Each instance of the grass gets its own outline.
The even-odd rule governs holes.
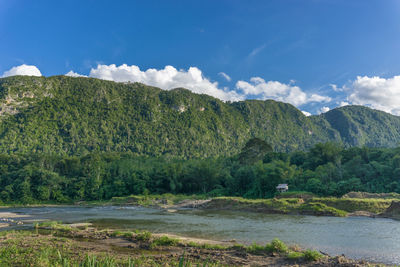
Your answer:
[[[134,233],[130,232],[123,232],[119,231],[115,231],[111,233],[111,236],[116,237],[132,238],[134,237]]]
[[[385,211],[390,205],[393,199],[389,199],[357,198],[343,198],[326,197],[322,198],[314,198],[313,201],[319,202],[334,208],[342,210],[347,212],[364,211],[375,213],[380,213]]]
[[[324,216],[322,215],[333,216],[345,216],[349,213],[357,211],[364,211],[377,214],[385,211],[390,205],[393,200],[392,198],[353,198],[345,197],[341,198],[329,197],[317,197],[311,193],[298,191],[300,192],[286,192],[279,194],[276,198],[268,199],[247,199],[239,197],[217,197],[212,199],[208,206],[215,209],[224,209],[250,211],[269,213],[294,214],[302,214]],[[167,193],[159,195],[133,195],[121,197],[114,197],[110,200],[94,201],[86,201],[79,203],[85,205],[129,205],[152,206],[159,206],[176,204],[184,200],[198,200],[210,198],[207,194],[201,195],[183,195],[181,194],[175,195]],[[48,203],[52,205],[56,203]]]
[[[322,258],[323,256],[322,254],[316,251],[310,250],[305,250],[307,251],[303,252],[304,256],[304,259],[308,261],[316,261]]]
[[[124,266],[128,267],[139,266],[217,266],[224,266],[216,262],[199,260],[182,256],[167,258],[139,255],[126,254],[122,255],[117,251],[110,253],[97,252],[87,253],[85,246],[72,239],[56,237],[52,234],[46,235],[40,235],[36,234],[31,231],[5,231],[1,233],[8,238],[0,240],[0,266],[13,266],[74,267],[120,267]],[[155,240],[161,245],[175,245],[177,240],[166,237],[161,237]],[[50,223],[45,224],[50,226]]]
[[[34,225],[34,228],[39,229],[45,229],[58,230],[68,232],[76,231],[79,229],[75,228],[72,228],[71,226],[64,224],[63,225],[61,221],[46,221],[44,222],[35,223]]]
[[[299,209],[305,213],[309,212],[314,215],[328,215],[340,217],[344,217],[347,216],[347,212],[343,210],[337,209],[333,207],[327,206],[326,204],[317,202],[310,202],[302,205]]]
[[[263,246],[255,243],[245,249],[250,253],[257,254],[271,253],[286,254],[289,252],[289,249],[285,243],[284,243],[280,240],[275,238],[269,243]]]
[[[226,246],[221,245],[217,244],[200,243],[192,242],[193,241],[189,242],[186,245],[190,247],[194,247],[199,248],[211,250],[225,250],[229,248]],[[241,245],[242,249],[244,246]]]
[[[139,241],[143,241],[146,242],[150,241],[151,237],[152,237],[152,233],[147,231],[142,231],[144,232],[139,232],[135,235],[135,239]]]
[[[207,195],[191,195],[175,194],[166,193],[159,195],[160,194],[144,195],[133,195],[122,197],[113,197],[109,202],[115,205],[116,204],[122,205],[125,204],[133,204],[143,206],[149,206],[156,205],[165,204],[169,205],[176,204],[184,200],[200,200],[209,198]]]
[[[289,249],[288,249],[287,245],[280,240],[275,238],[275,239],[272,240],[272,242],[266,245],[265,248],[268,252],[286,253],[287,253]]]
[[[304,254],[305,253],[296,251],[292,251],[287,254],[287,258],[291,260],[299,260],[304,258]]]
[[[179,239],[173,238],[166,236],[160,236],[162,237],[156,238],[154,239],[151,244],[151,247],[164,246],[177,246],[179,243]]]
[[[226,209],[237,210],[252,211],[270,213],[295,214],[324,215],[341,217],[346,216],[348,212],[328,205],[322,202],[320,198],[313,198],[305,200],[301,198],[257,199],[246,199],[239,197],[221,197],[213,199],[213,202],[208,205],[215,209]]]
[[[298,251],[289,248],[285,243],[278,239],[274,239],[270,242],[263,246],[258,244],[254,243],[246,248],[247,252],[254,254],[260,255],[261,254],[270,253],[274,254],[275,253],[286,257],[287,259],[292,260],[318,261],[324,257],[322,254],[317,251],[312,250]]]
[[[235,250],[265,256],[278,255],[289,260],[312,261],[321,259],[322,255],[318,252],[309,250],[303,251],[288,246],[277,238],[264,245],[254,244],[248,247],[238,244],[229,247],[216,244],[201,244],[193,242],[186,243],[178,239],[167,236],[161,236],[157,237],[146,231],[126,232],[116,231],[112,232],[108,230],[89,232],[84,230],[74,229],[74,232],[67,232],[51,231],[44,234],[35,231],[17,230],[0,232],[0,266],[41,266],[78,267],[107,266],[111,267],[124,266],[224,266],[213,259],[211,260],[195,256],[204,254],[209,255],[211,249],[222,256],[225,251]],[[87,243],[74,239],[74,236],[81,236],[85,236],[85,242],[91,243],[106,236],[127,237],[134,244],[139,245],[140,250],[130,250],[113,248],[112,250],[102,250],[102,245],[95,249],[87,247]],[[185,252],[189,246],[201,249],[191,255],[171,257],[172,256],[159,257],[161,251],[168,251],[168,249],[158,247],[174,247],[173,251]],[[37,226],[57,229],[63,224],[59,222],[42,222]],[[151,255],[158,255],[157,258]]]

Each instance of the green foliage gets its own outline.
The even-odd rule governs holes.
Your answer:
[[[24,154],[0,154],[0,203],[26,204],[39,203],[72,203],[78,201],[98,201],[111,199],[114,204],[129,202],[140,205],[150,205],[156,202],[160,204],[169,204],[176,203],[190,195],[198,195],[190,198],[201,198],[227,196],[238,196],[251,199],[276,197],[280,200],[272,200],[268,205],[286,212],[297,204],[288,200],[290,198],[308,200],[316,196],[333,196],[338,197],[353,191],[365,191],[380,196],[384,193],[387,200],[379,201],[361,201],[356,205],[357,199],[344,198],[340,201],[335,198],[331,201],[327,199],[316,204],[309,203],[303,207],[304,211],[328,213],[338,216],[344,216],[339,210],[350,212],[361,210],[377,213],[388,207],[391,198],[396,198],[400,190],[400,168],[393,168],[399,164],[400,148],[356,148],[344,149],[333,143],[314,147],[308,152],[301,152],[301,162],[298,152],[288,153],[280,153],[279,157],[271,156],[264,156],[265,162],[260,160],[250,164],[243,164],[238,157],[226,157],[198,159],[180,159],[167,156],[159,157],[151,157],[139,156],[131,153],[99,152],[90,153],[83,156],[64,156],[40,153]],[[275,186],[286,182],[289,186],[289,192],[278,194]]]
[[[271,243],[267,244],[265,247],[265,249],[269,252],[285,253],[288,252],[288,248],[286,244],[280,240],[276,238],[272,240]]]
[[[323,256],[322,254],[317,251],[310,250],[306,250],[305,252],[304,250],[304,256],[305,260],[310,261],[316,261],[322,258]]]
[[[310,214],[317,215],[328,215],[341,217],[345,217],[348,213],[345,211],[341,210],[331,207],[319,202],[310,202],[305,204],[299,207],[301,211],[302,209],[303,213],[310,212]]]
[[[288,253],[287,258],[291,260],[297,260],[305,258],[304,257],[304,253],[302,252],[292,251]]]
[[[122,237],[126,238],[130,239],[128,238],[133,238],[134,234],[132,232],[128,232],[114,231],[111,235],[115,237]]]
[[[268,243],[264,246],[254,243],[250,246],[247,247],[247,251],[254,254],[261,254],[266,252],[269,253],[273,253],[286,254],[289,250],[289,249],[285,243],[280,240],[276,238],[271,241],[271,243]]]
[[[287,258],[291,260],[299,260],[303,259],[307,261],[317,261],[324,257],[322,254],[317,251],[311,250],[306,250],[304,251],[289,251],[287,255]]]
[[[179,239],[173,238],[166,236],[162,236],[158,238],[156,238],[154,239],[151,245],[154,246],[175,246],[179,243]]]
[[[260,245],[256,243],[253,243],[253,244],[249,246],[246,248],[249,253],[258,254],[266,253],[265,252],[265,246]]]
[[[151,241],[150,240],[152,236],[152,233],[148,231],[144,231],[136,233],[135,238],[137,240],[145,242]]]
[[[251,164],[263,159],[264,155],[268,152],[272,152],[272,147],[266,142],[258,138],[252,138],[247,142],[239,155],[239,159],[242,164]]]
[[[3,113],[0,118],[0,203],[69,203],[82,200],[94,201],[139,194],[200,194],[204,196],[240,196],[250,198],[271,198],[276,196],[276,184],[288,182],[290,191],[306,191],[321,196],[341,196],[351,191],[362,191],[374,193],[400,192],[400,148],[371,148],[387,146],[395,147],[400,139],[400,118],[386,113],[359,106],[342,107],[317,116],[306,117],[291,105],[270,100],[264,101],[250,100],[231,103],[226,103],[206,95],[198,95],[184,89],[167,91],[137,83],[127,84],[88,78],[75,78],[62,76],[46,77],[15,76],[0,79],[0,107]],[[321,206],[310,206],[315,210],[326,208]]]
[[[182,158],[192,158],[220,156],[229,156],[239,153],[243,147],[251,148],[245,144],[251,139],[262,145],[255,150],[245,148],[243,159],[245,163],[251,163],[263,158],[265,152],[271,150],[285,152],[307,149],[318,143],[335,142],[344,146],[395,147],[400,139],[400,118],[386,113],[359,106],[350,106],[339,108],[318,116],[305,117],[301,111],[289,104],[268,100],[264,101],[254,100],[226,103],[207,95],[198,95],[184,89],[178,89],[167,91],[137,83],[120,83],[90,78],[77,78],[61,76],[40,77],[15,76],[0,79],[0,107],[2,111],[0,123],[0,153],[39,153],[63,155],[85,155],[92,152],[130,152],[136,155],[160,156],[165,155]],[[335,164],[339,158],[335,158],[336,149],[322,155],[320,165],[328,161]],[[124,187],[117,181],[113,186],[123,194]],[[38,192],[44,201],[47,197],[47,192]],[[286,160],[277,155],[271,155],[277,160]],[[93,183],[95,192],[96,182],[94,178],[88,182]],[[25,200],[29,201],[29,195],[24,195]],[[74,159],[66,164],[74,165]],[[262,141],[271,145],[263,145]]]

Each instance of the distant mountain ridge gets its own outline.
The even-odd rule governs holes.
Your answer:
[[[21,153],[40,152],[73,155],[79,155],[94,151],[103,151],[130,152],[150,156],[168,155],[189,158],[196,157],[225,156],[237,154],[249,139],[256,137],[266,141],[277,151],[304,150],[317,143],[331,141],[341,143],[345,146],[393,147],[398,145],[400,138],[400,117],[361,106],[347,106],[335,109],[321,115],[307,117],[299,110],[290,104],[268,100],[264,101],[254,100],[226,103],[207,95],[200,95],[181,88],[168,91],[138,83],[119,83],[91,78],[76,78],[63,76],[41,77],[15,76],[0,79],[0,153]]]

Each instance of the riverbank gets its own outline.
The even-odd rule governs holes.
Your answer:
[[[83,201],[63,204],[45,203],[38,203],[25,205],[21,204],[10,204],[1,206],[1,208],[30,207],[48,207],[71,206],[105,206],[110,205],[151,207],[165,210],[172,212],[183,209],[227,210],[233,211],[258,212],[268,214],[309,215],[320,216],[334,216],[338,217],[355,216],[380,217],[396,219],[400,219],[400,199],[389,194],[370,194],[364,198],[362,193],[355,192],[352,194],[346,195],[340,198],[332,197],[319,197],[309,194],[284,194],[274,198],[268,199],[248,199],[240,197],[216,197],[210,198],[205,195],[174,195],[170,194],[156,195],[134,195],[123,197],[115,197],[106,201]]]
[[[207,198],[203,196],[177,196],[166,194],[165,195],[133,196],[114,198],[103,204],[124,205],[135,205],[165,209],[169,211],[173,211],[181,209],[198,209],[243,211],[248,212],[257,212],[271,214],[313,215],[316,216],[336,216],[340,217],[351,216],[383,217],[387,218],[400,219],[400,201],[398,198],[358,198],[344,197],[340,198],[330,197],[318,197],[307,194],[301,195],[284,195],[276,198],[268,199],[247,199],[239,197],[223,197]],[[89,203],[79,203],[83,205]]]
[[[356,266],[379,266],[367,262],[350,260],[344,257],[330,257],[315,251],[303,250],[295,246],[289,247],[278,239],[264,245],[256,244],[246,247],[233,241],[223,242],[187,238],[162,234],[154,234],[144,231],[123,232],[108,230],[99,230],[92,228],[89,224],[65,225],[53,222],[37,224],[35,231],[6,231],[0,233],[0,266],[72,266],[76,264],[84,264],[83,266],[106,266],[222,266]]]

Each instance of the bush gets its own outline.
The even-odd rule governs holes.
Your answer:
[[[308,261],[316,261],[322,258],[323,256],[322,254],[317,251],[311,250],[305,250],[307,251],[303,252],[304,256],[304,259]]]
[[[265,247],[257,244],[255,243],[254,242],[251,246],[247,247],[247,250],[249,253],[258,254],[265,252]]]
[[[292,251],[288,253],[287,258],[291,260],[295,260],[302,259],[304,256],[304,254],[305,253]]]
[[[288,248],[286,244],[280,240],[275,238],[276,239],[273,239],[271,243],[266,245],[265,248],[268,252],[273,252],[284,253],[288,252]]]
[[[171,238],[167,236],[161,236],[161,237],[154,240],[152,244],[152,246],[176,246],[179,242],[179,240],[174,238]]]
[[[146,231],[142,231],[144,232],[137,233],[135,238],[137,239],[135,240],[142,241],[148,241],[150,240],[152,236],[151,232]]]

